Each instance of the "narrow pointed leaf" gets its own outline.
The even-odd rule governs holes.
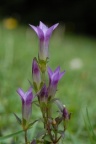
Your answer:
[[[24,132],[24,130],[19,130],[21,131],[18,131],[14,133],[4,136],[0,137],[0,142],[11,137],[18,135]],[[28,128],[31,129],[33,127]]]
[[[22,122],[20,118],[14,113],[13,113],[17,120],[20,125],[21,125]]]
[[[60,130],[59,129],[58,133],[61,134],[61,135],[63,139],[65,135],[64,131]]]
[[[58,108],[62,111],[64,107],[63,106],[63,105],[59,99],[54,99],[54,103],[58,106]]]
[[[40,138],[40,137],[45,135],[46,134],[46,130],[43,130],[39,132],[38,133],[36,137],[36,139]]]
[[[28,127],[29,128],[38,121],[40,120],[35,120],[35,121],[29,124]]]
[[[22,133],[24,131],[22,130],[19,131],[5,136],[0,137],[0,142],[4,140],[17,135]]]
[[[29,80],[28,80],[31,87],[33,88],[33,85],[31,81]]]
[[[86,129],[88,133],[89,138],[91,142],[92,144],[93,142],[93,141],[92,137],[91,132],[87,123],[84,115],[83,116],[83,117]]]
[[[89,116],[88,109],[86,107],[86,111],[89,124],[90,128],[91,131],[94,138],[96,139],[96,136],[93,130],[93,128],[91,124]]]

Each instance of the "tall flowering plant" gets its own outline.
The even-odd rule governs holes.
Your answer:
[[[24,132],[25,132],[25,143],[28,144],[59,144],[60,140],[65,136],[65,132],[67,127],[67,123],[70,119],[71,113],[69,113],[67,109],[57,97],[56,99],[56,94],[58,87],[59,82],[61,79],[65,74],[65,70],[61,72],[60,67],[61,66],[56,66],[58,67],[54,70],[53,70],[48,66],[49,52],[49,44],[50,38],[52,34],[53,30],[55,30],[59,24],[58,23],[48,28],[44,23],[40,21],[39,26],[35,26],[30,24],[30,26],[36,33],[39,39],[39,45],[38,54],[38,58],[34,57],[32,63],[32,82],[30,82],[30,87],[27,92],[25,92],[20,88],[17,89],[17,92],[21,99],[22,105],[22,119],[21,119],[15,114],[16,119],[18,120],[22,127]],[[41,122],[43,123],[43,127],[41,131],[37,131],[36,135],[35,135],[34,139],[30,140],[28,140],[27,133],[28,129],[36,122]],[[37,103],[36,104],[39,108],[39,109],[42,114],[42,118],[38,118],[38,119],[32,122],[31,123],[31,119],[33,103]],[[52,116],[54,115],[53,110],[53,104],[56,104],[57,106],[58,112],[56,115],[56,117]],[[46,72],[48,77],[48,83],[46,83]],[[33,91],[34,89],[34,93]],[[43,133],[42,131],[43,129]]]

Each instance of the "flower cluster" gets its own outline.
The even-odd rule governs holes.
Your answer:
[[[60,100],[55,97],[60,79],[64,76],[65,72],[60,70],[60,66],[56,66],[58,67],[54,70],[53,70],[48,66],[49,52],[49,43],[52,33],[58,25],[58,23],[48,28],[45,24],[40,21],[40,23],[38,27],[31,25],[30,26],[36,33],[39,39],[39,43],[38,58],[34,57],[32,63],[32,82],[27,92],[25,92],[20,88],[18,88],[17,92],[19,95],[21,99],[22,103],[22,119],[21,119],[15,114],[16,117],[19,122],[22,126],[23,129],[25,133],[25,143],[28,144],[48,143],[52,143],[57,144],[64,135],[66,128],[66,121],[68,121],[69,120],[71,115],[66,108],[60,101]],[[37,98],[38,105],[42,114],[42,120],[44,127],[41,129],[45,129],[44,130],[43,134],[37,137],[37,135],[33,140],[29,141],[27,138],[27,131],[36,121],[41,122],[38,120],[33,121],[35,122],[31,122],[31,118],[33,102],[34,100],[35,102]],[[58,114],[56,117],[53,117],[52,108],[53,104],[56,104],[59,109]],[[60,130],[59,127],[59,126],[61,123],[63,127],[64,128]],[[48,83],[46,83],[46,74],[47,72],[48,79]],[[34,93],[33,91],[34,88]],[[37,132],[40,133],[42,132]]]

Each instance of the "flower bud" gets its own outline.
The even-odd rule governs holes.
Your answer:
[[[39,103],[40,102],[47,102],[48,96],[48,91],[46,86],[45,83],[38,94]]]
[[[28,123],[30,119],[32,110],[32,105],[33,97],[32,88],[31,88],[26,92],[25,92],[20,88],[18,88],[17,92],[21,98],[22,102],[22,120],[25,124],[24,125],[26,125],[26,123]]]
[[[62,116],[64,119],[65,120],[69,120],[71,115],[71,112],[70,114],[64,105],[64,107],[62,111]]]
[[[41,79],[40,71],[39,66],[37,62],[36,58],[33,59],[32,68],[32,73],[33,83],[36,91],[38,91],[40,87]]]

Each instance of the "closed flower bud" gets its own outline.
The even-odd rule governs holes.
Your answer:
[[[44,84],[40,91],[37,95],[38,95],[39,102],[47,102],[48,96],[48,91],[46,85]]]
[[[71,112],[70,114],[64,105],[64,107],[62,111],[62,116],[64,119],[65,120],[69,120],[71,115]]]
[[[33,83],[36,91],[38,91],[40,86],[41,80],[41,78],[39,66],[37,62],[36,58],[33,59],[32,68],[32,73]]]
[[[24,119],[25,123],[28,122],[26,123],[28,123],[30,119],[32,111],[32,105],[33,97],[32,88],[31,88],[26,92],[25,92],[20,88],[18,88],[17,92],[19,95],[21,99],[22,103],[22,122]],[[26,124],[25,124],[25,125],[26,125]]]

